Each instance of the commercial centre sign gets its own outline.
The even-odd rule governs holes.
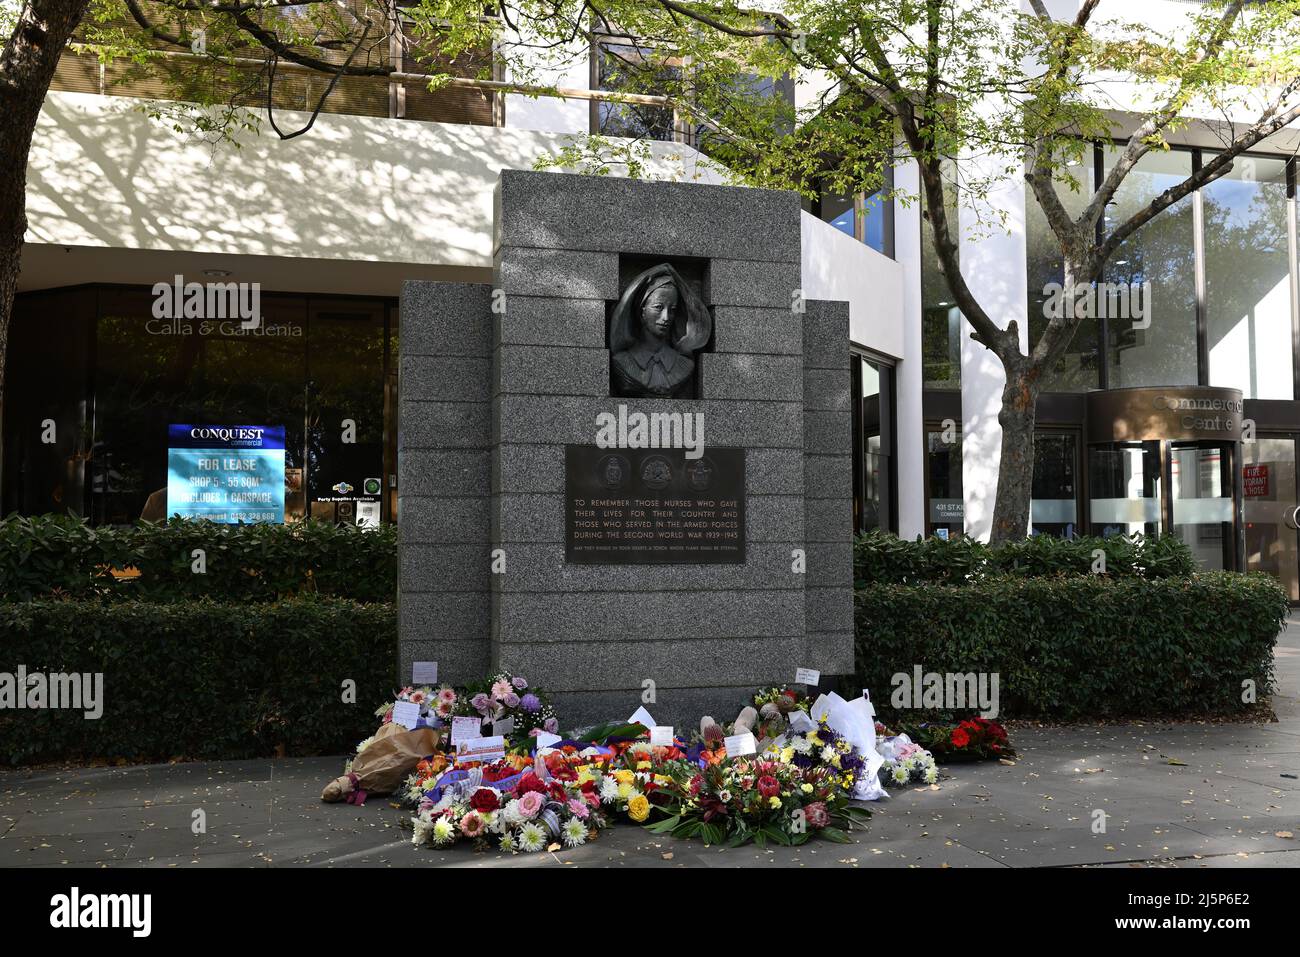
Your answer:
[[[1125,388],[1090,392],[1087,396],[1089,442],[1167,440],[1200,440],[1238,442],[1241,438],[1244,409],[1243,393],[1234,389],[1203,386]]]
[[[283,522],[285,503],[285,431],[283,426],[237,425],[232,426],[173,424],[169,426],[167,514],[228,524],[243,522]]]

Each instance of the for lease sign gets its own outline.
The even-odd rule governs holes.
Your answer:
[[[285,431],[283,426],[171,424],[169,428],[167,514],[231,524],[241,522],[284,522],[284,474]]]

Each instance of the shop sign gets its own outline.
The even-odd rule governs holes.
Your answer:
[[[958,524],[964,522],[964,499],[931,499],[929,503],[930,519],[931,524]]]
[[[1243,486],[1244,496],[1250,498],[1267,498],[1269,494],[1269,467],[1266,463],[1243,466]]]
[[[1203,440],[1233,442],[1240,441],[1244,414],[1244,402],[1240,390],[1203,386],[1180,387],[1144,387],[1094,391],[1087,394],[1088,433],[1090,442],[1169,440]]]
[[[228,524],[243,522],[283,522],[285,503],[285,431],[283,426],[171,424],[169,428],[167,514]]]

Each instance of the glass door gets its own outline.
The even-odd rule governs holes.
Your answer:
[[[964,497],[962,477],[962,438],[959,431],[941,426],[928,428],[926,432],[927,464],[927,514],[926,533],[944,539],[958,538],[964,536]]]
[[[1159,441],[1105,443],[1089,446],[1089,514],[1093,535],[1104,536],[1133,534],[1158,535],[1162,530],[1162,473]]]
[[[1233,445],[1222,443],[1173,441],[1169,443],[1169,473],[1172,531],[1188,545],[1202,568],[1208,570],[1231,570],[1235,568],[1235,525],[1233,503]]]
[[[1297,529],[1296,511],[1300,501],[1297,496],[1296,441],[1294,437],[1261,437],[1255,441],[1242,443],[1242,465],[1246,570],[1267,572],[1279,580],[1293,603],[1300,602],[1300,533]]]
[[[1031,535],[1045,534],[1072,540],[1078,532],[1078,435],[1071,432],[1042,431],[1034,435],[1034,467],[1031,506]]]
[[[855,525],[859,533],[877,530],[896,531],[897,527],[894,491],[893,441],[894,421],[894,368],[879,361],[855,354],[851,356],[853,386],[857,399],[854,410],[856,458],[854,480],[854,494]]]

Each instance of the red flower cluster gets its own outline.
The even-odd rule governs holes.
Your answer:
[[[483,767],[483,781],[486,783],[494,783],[516,775],[518,771],[513,765],[505,761],[498,761]]]
[[[515,789],[517,796],[521,796],[527,793],[536,792],[546,795],[550,793],[550,788],[547,783],[543,781],[530,771],[524,774],[516,786]]]
[[[998,723],[982,717],[974,717],[962,721],[950,732],[949,741],[953,748],[970,750],[997,756],[1010,752],[1006,730]]]
[[[499,809],[500,803],[496,792],[489,788],[478,788],[471,796],[469,803],[474,810],[480,813],[490,813]]]

